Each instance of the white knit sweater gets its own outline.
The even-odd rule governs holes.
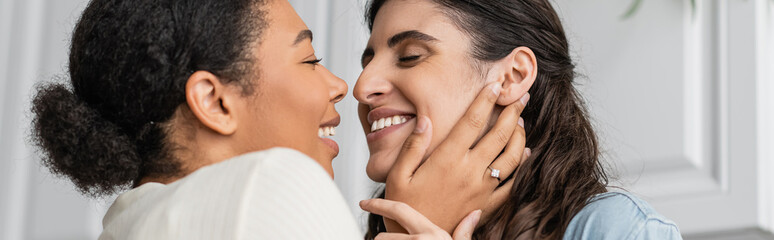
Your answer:
[[[301,239],[362,239],[360,232],[339,191],[328,174],[313,160],[301,153],[290,149],[275,148],[270,150],[246,154],[220,163],[205,167],[171,184],[148,183],[119,195],[103,219],[104,229],[99,239]]]

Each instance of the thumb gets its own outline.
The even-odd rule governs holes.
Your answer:
[[[479,221],[480,220],[482,211],[480,210],[476,210],[472,212],[462,220],[455,230],[453,234],[453,240],[468,240],[472,239],[472,236]]]
[[[430,120],[427,116],[417,116],[417,123],[415,128],[411,135],[404,142],[395,164],[389,174],[387,179],[407,179],[411,177],[421,163],[429,146],[432,136],[432,124]]]

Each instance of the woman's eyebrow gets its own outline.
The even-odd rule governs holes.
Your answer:
[[[411,39],[429,42],[435,41],[439,40],[434,37],[416,30],[408,30],[410,31],[405,31],[397,34],[388,39],[388,47],[392,48],[393,47],[398,44],[406,40]]]
[[[313,34],[311,30],[305,29],[307,30],[304,30],[300,31],[295,40],[293,44],[293,46],[295,46],[307,39],[308,39],[311,41],[313,41]]]

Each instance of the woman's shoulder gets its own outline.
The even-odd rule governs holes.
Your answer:
[[[149,183],[129,191],[118,197],[103,220],[104,229],[101,239],[109,239],[113,236],[125,236],[118,239],[146,239],[164,236],[187,239],[302,239],[314,233],[310,231],[293,231],[284,226],[291,223],[331,235],[336,231],[354,236],[360,235],[339,191],[328,174],[316,161],[297,151],[284,148],[275,148],[241,155],[200,169],[177,181],[167,185],[155,183]],[[323,221],[325,215],[331,221]]]
[[[302,174],[308,177],[319,179],[330,179],[323,169],[316,162],[300,152],[285,148],[274,148],[267,150],[249,153],[201,168],[178,180],[169,184],[147,183],[121,194],[114,203],[114,207],[137,205],[143,205],[137,203],[152,202],[152,206],[159,208],[165,203],[177,205],[176,201],[191,202],[206,198],[212,198],[209,202],[217,201],[223,203],[229,201],[239,201],[233,195],[241,195],[255,187],[252,183],[256,181],[264,181],[271,182],[276,185],[284,185],[289,182],[281,179],[294,179],[283,174]]]
[[[209,196],[213,193],[226,194],[232,197],[227,198],[219,196],[218,201],[235,201],[254,192],[262,192],[269,194],[274,191],[299,191],[310,186],[334,186],[332,179],[318,163],[304,154],[295,150],[286,148],[273,148],[266,150],[248,153],[214,164],[203,167],[183,178],[166,186],[171,194],[177,195],[198,194]],[[189,197],[181,197],[182,201]],[[269,186],[262,183],[272,183]]]
[[[247,172],[253,174],[269,174],[279,172],[285,173],[296,172],[302,172],[305,174],[310,174],[316,177],[331,179],[325,171],[316,161],[301,152],[292,149],[279,147],[266,150],[244,154],[214,165],[211,167],[220,168],[216,171],[243,172]]]
[[[311,192],[328,195],[339,196],[340,192],[329,175],[317,162],[306,155],[293,149],[283,148],[273,148],[266,150],[244,154],[200,169],[179,181],[168,185],[178,193],[190,193],[215,198],[218,202],[238,204],[245,201],[259,201],[268,196],[284,196],[288,197],[305,195]],[[189,197],[184,197],[180,199],[185,201]],[[213,197],[213,193],[220,194]]]
[[[634,220],[655,220],[674,225],[673,222],[657,212],[650,204],[631,193],[625,192],[607,192],[596,195],[589,199],[587,205],[575,216],[602,217],[608,217],[599,220],[610,220],[614,217],[619,218],[628,218]]]
[[[325,172],[318,163],[304,154],[293,149],[277,147],[266,150],[253,152],[234,157],[219,163],[205,167],[196,172],[219,171],[274,171],[274,168],[301,168],[297,170],[311,171],[321,173]]]
[[[650,204],[630,193],[624,192],[609,192],[596,195],[589,200],[587,205],[577,214],[573,218],[566,229],[564,239],[681,239],[677,225],[672,221],[657,212]]]
[[[241,160],[250,162],[256,159],[265,159],[260,163],[247,163],[248,167],[257,164],[254,171],[247,171],[251,175],[241,181],[247,181],[250,186],[247,191],[240,195],[242,199],[239,204],[244,207],[240,209],[240,220],[242,228],[238,230],[240,239],[357,239],[361,237],[356,223],[347,206],[346,202],[330,175],[315,161],[303,154],[294,150],[280,148],[265,152],[244,155],[232,160],[238,166],[242,167]],[[288,230],[287,226],[294,226]]]

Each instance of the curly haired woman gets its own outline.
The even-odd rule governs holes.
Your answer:
[[[313,35],[286,0],[92,0],[80,18],[72,38],[69,63],[69,83],[42,84],[33,102],[33,142],[39,146],[45,163],[52,172],[68,177],[84,194],[95,196],[120,193],[104,218],[101,239],[358,239],[361,235],[333,180],[332,160],[339,152],[337,143],[328,138],[340,122],[334,105],[346,95],[347,85],[320,65],[311,43]],[[447,169],[427,164],[414,174],[415,169],[403,168],[401,173],[432,181],[413,181],[406,189],[424,189],[423,194],[412,194],[412,199],[447,206],[453,216],[468,216],[461,224],[459,237],[470,236],[478,218],[476,209],[491,209],[503,203],[509,186],[498,187],[492,177],[485,178],[485,167],[504,149],[519,157],[524,145],[523,129],[515,123],[520,112],[515,110],[499,119],[503,123],[490,143],[470,149],[474,134],[463,135],[446,144],[448,149],[433,152],[447,160],[467,160],[456,169],[479,168],[472,176],[446,179],[469,187],[460,189],[436,188],[433,179],[443,179]],[[484,90],[458,129],[462,133],[477,133],[483,130],[467,122],[489,116],[500,87]],[[406,146],[402,160],[409,163],[422,161],[423,146],[414,144]],[[433,226],[422,233],[433,238],[451,236]],[[413,208],[384,209],[397,215],[414,214]],[[516,167],[520,158],[495,159],[500,164]],[[414,142],[419,143],[430,133],[418,126]]]

